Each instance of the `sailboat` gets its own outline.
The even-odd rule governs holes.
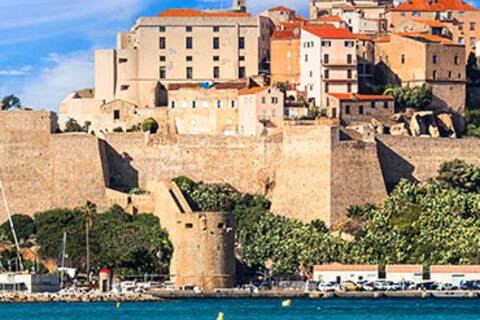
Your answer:
[[[76,268],[69,268],[65,266],[67,256],[66,253],[67,236],[67,232],[65,230],[63,233],[63,238],[58,261],[61,263],[57,264],[57,269],[61,274],[61,287],[63,287],[63,274],[67,274],[70,279],[74,278],[76,274]]]

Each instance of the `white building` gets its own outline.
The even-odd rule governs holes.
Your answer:
[[[378,265],[354,265],[332,264],[326,264],[322,265],[314,265],[313,280],[316,281],[331,282],[335,282],[340,283],[346,281],[352,281],[356,282],[364,280],[373,281],[378,280],[378,272],[379,268]]]
[[[332,28],[321,25],[310,25],[302,27],[301,40],[301,85],[299,89],[304,90],[309,101],[320,107],[327,107],[327,95],[329,92],[342,93],[357,93],[358,89],[357,72],[356,38],[348,29],[342,28]]]
[[[397,282],[409,281],[414,282],[419,282],[423,280],[423,265],[386,265],[386,280]]]
[[[480,280],[480,265],[432,265],[430,268],[430,280],[441,283],[450,283],[454,285],[459,285],[466,281],[473,280]]]
[[[60,290],[60,279],[59,275],[55,274],[39,274],[17,273],[0,273],[0,292],[9,291],[13,291],[33,293],[50,292],[56,292]]]
[[[480,41],[478,41],[476,45],[476,56],[477,58],[480,57]]]

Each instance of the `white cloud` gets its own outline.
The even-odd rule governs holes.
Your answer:
[[[27,65],[24,66],[18,69],[0,69],[0,76],[23,76],[28,75],[31,71],[33,66]]]
[[[61,101],[74,91],[79,89],[93,87],[94,71],[93,54],[93,50],[89,51],[85,51],[72,53],[65,55],[59,55],[55,53],[51,53],[46,59],[53,64],[51,67],[42,69],[39,73],[25,79],[21,86],[18,94],[24,106],[36,109],[58,110]]]

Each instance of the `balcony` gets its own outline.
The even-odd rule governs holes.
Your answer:
[[[339,67],[346,68],[344,67],[351,68],[356,68],[357,64],[356,61],[349,62],[342,60],[330,60],[326,62],[322,60],[321,62],[323,67]]]

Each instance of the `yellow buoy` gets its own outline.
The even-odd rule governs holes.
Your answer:
[[[116,307],[118,310],[121,306],[121,303],[119,302],[117,302]]]
[[[290,299],[286,299],[288,300],[284,300],[282,303],[282,307],[286,308],[291,306],[292,302]]]
[[[217,319],[218,320],[224,320],[224,313],[223,312],[219,312]]]

